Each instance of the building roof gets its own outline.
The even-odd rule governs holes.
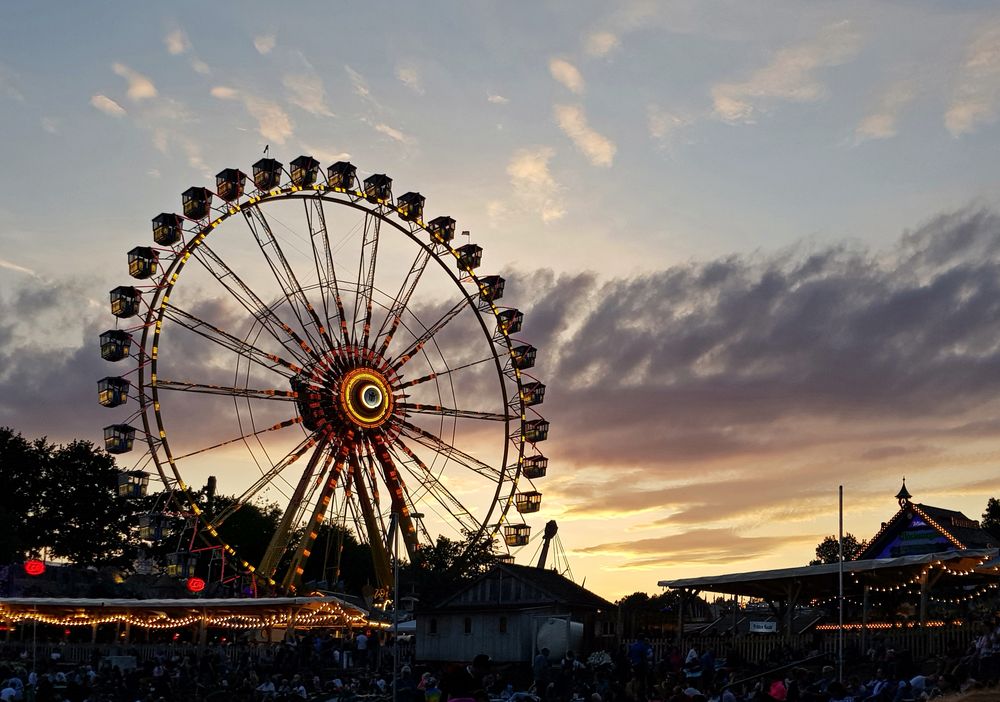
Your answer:
[[[553,570],[514,564],[507,564],[498,566],[517,576],[531,580],[537,585],[551,594],[557,599],[567,604],[595,607],[599,609],[605,609],[613,607],[611,603],[580,585]]]
[[[783,597],[790,588],[801,586],[801,598],[822,598],[837,595],[840,563],[826,564],[702,577],[659,581],[660,587],[665,587],[759,597],[770,599]],[[981,569],[997,557],[997,551],[988,549],[973,549],[907,556],[896,558],[847,561],[843,562],[845,591],[852,593],[860,590],[864,584],[888,587],[901,582],[908,582],[932,564],[945,566],[955,572],[981,572],[985,577],[990,575]]]
[[[470,583],[466,584],[440,602],[434,609],[462,606],[475,606],[478,601],[468,602],[461,601],[462,594],[479,587],[482,582],[500,575],[506,575],[530,584],[539,594],[502,603],[506,606],[550,604],[556,603],[568,606],[589,609],[610,609],[615,606],[606,600],[553,570],[512,564],[498,564],[489,571]]]
[[[904,501],[897,513],[883,526],[859,555],[859,559],[869,559],[876,558],[887,544],[902,530],[906,528],[907,520],[914,515],[918,516],[945,538],[954,550],[989,548],[997,547],[997,539],[981,527],[978,521],[969,518],[961,512],[928,505]]]

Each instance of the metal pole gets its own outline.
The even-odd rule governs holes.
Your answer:
[[[398,643],[399,639],[398,625],[399,621],[398,608],[400,604],[399,589],[399,564],[398,543],[400,527],[399,520],[399,513],[395,512],[392,515],[393,535],[394,579],[393,608],[393,670],[392,693],[392,702],[398,702],[398,691],[399,651]],[[424,518],[424,513],[412,512],[408,515],[412,521]]]
[[[393,657],[392,702],[398,702],[398,634],[399,578],[398,535],[399,530],[398,513],[393,512],[392,517],[393,539],[394,578],[393,599]]]
[[[839,485],[839,524],[838,547],[839,562],[838,577],[839,620],[838,629],[838,681],[843,683],[843,670],[844,666],[843,649],[844,627],[844,588],[843,584],[844,566],[843,533],[843,485]]]

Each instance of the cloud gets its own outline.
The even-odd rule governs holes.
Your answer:
[[[548,164],[555,152],[550,146],[519,149],[513,156],[506,169],[517,198],[522,204],[539,214],[544,223],[562,218],[566,213],[565,207],[560,200],[561,188],[555,181],[550,172]]]
[[[611,166],[616,152],[616,146],[611,140],[592,129],[588,124],[582,107],[575,105],[555,105],[555,111],[556,121],[564,133],[573,141],[576,146],[588,159],[594,166]]]
[[[215,86],[211,88],[210,93],[213,97],[220,99],[227,99],[225,100],[236,99],[239,97],[239,91],[231,87],[225,86]]]
[[[102,94],[96,94],[91,97],[90,104],[97,109],[111,116],[118,117],[126,116],[127,112],[122,106],[110,98]]]
[[[274,48],[276,44],[276,39],[274,34],[266,34],[254,37],[253,42],[255,48],[260,55],[268,55]]]
[[[96,379],[109,375],[106,363],[100,357],[95,344],[99,330],[100,318],[106,315],[105,309],[85,304],[93,289],[94,281],[67,280],[39,285],[34,279],[31,284],[16,288],[8,295],[0,298],[0,368],[0,426],[12,426],[29,435],[49,435],[57,440],[93,436],[107,417],[80,410],[96,405]],[[60,330],[61,339],[51,340],[19,320],[29,319]]]
[[[553,78],[573,93],[578,94],[582,94],[585,88],[583,77],[575,66],[563,59],[554,58],[549,61],[549,69]]]
[[[421,76],[418,70],[415,66],[408,64],[402,64],[396,67],[396,77],[409,89],[418,94],[423,95],[424,93]]]
[[[860,35],[849,22],[843,21],[827,27],[812,41],[784,48],[778,51],[770,63],[754,72],[746,81],[716,84],[711,90],[716,117],[731,123],[752,123],[759,112],[766,110],[772,104],[779,101],[808,103],[825,99],[827,92],[825,85],[815,75],[820,69],[845,63],[856,55],[860,47]]]
[[[487,101],[493,104],[506,104],[509,102],[508,98],[498,94],[487,94]]]
[[[114,63],[112,66],[114,72],[125,79],[128,83],[127,94],[130,99],[137,102],[146,99],[155,98],[158,94],[154,84],[149,78],[120,63]]]
[[[0,268],[26,274],[33,277],[37,277],[37,273],[33,270],[4,259],[0,257]]]
[[[43,117],[41,120],[41,125],[44,131],[50,134],[59,134],[59,122],[57,119],[49,117]]]
[[[265,139],[272,143],[282,144],[293,135],[294,125],[287,113],[275,102],[253,95],[244,95],[244,104],[249,114],[257,121],[259,134]]]
[[[647,125],[650,136],[664,146],[670,146],[679,131],[693,123],[690,117],[672,112],[654,105],[650,105],[647,111]]]
[[[405,134],[399,130],[383,123],[374,124],[375,131],[385,135],[398,142],[406,144],[413,143],[414,139],[410,136]]]
[[[1000,24],[996,24],[982,31],[971,43],[967,50],[966,59],[960,71],[957,87],[944,119],[946,129],[956,137],[975,131],[980,125],[995,123],[1000,102]]]
[[[900,112],[916,97],[916,91],[915,84],[911,81],[900,81],[890,86],[881,96],[874,110],[860,122],[855,131],[855,139],[857,143],[867,140],[893,138],[897,133],[897,123]]]
[[[360,97],[366,99],[373,100],[370,90],[366,81],[363,76],[348,65],[345,65],[345,70],[352,85],[353,92]]]
[[[618,36],[608,31],[598,31],[587,36],[585,40],[585,49],[588,55],[595,57],[604,57],[614,50],[619,47],[620,43]]]
[[[618,566],[624,568],[647,568],[674,564],[678,562],[729,563],[744,561],[768,554],[775,548],[788,543],[790,538],[783,536],[746,536],[732,529],[695,529],[679,534],[626,541],[605,543],[579,549],[579,553],[623,555],[635,558]],[[796,537],[792,540],[811,544],[823,537],[814,535]]]
[[[319,147],[302,142],[301,144],[302,152],[310,155],[322,162],[331,164],[338,161],[343,161],[350,160],[351,156],[349,153],[335,149]]]
[[[257,122],[258,133],[269,142],[282,144],[294,134],[294,124],[286,112],[276,103],[256,95],[227,86],[214,86],[210,91],[212,96],[224,100],[241,100],[246,110]]]
[[[183,29],[178,27],[172,29],[165,35],[164,40],[165,45],[169,54],[177,56],[189,53],[192,49],[192,45]],[[208,64],[196,56],[192,55],[188,60],[192,70],[201,75],[209,75],[211,70]]]
[[[971,421],[1000,415],[995,399],[1000,388],[1000,318],[994,301],[1000,298],[1000,216],[984,209],[944,214],[902,238],[892,256],[839,245],[816,251],[801,247],[765,256],[732,256],[589,285],[576,291],[576,303],[565,308],[565,315],[547,314],[554,339],[545,352],[551,392],[542,411],[560,418],[552,443],[566,461],[607,466],[648,466],[665,478],[694,461],[749,460],[836,443],[895,444],[928,434],[927,422],[954,430]],[[528,299],[544,299],[537,273],[507,278],[512,288],[529,290]],[[535,181],[549,178],[544,158]],[[525,329],[530,333],[531,311],[527,308]]]
[[[289,99],[293,104],[314,115],[331,117],[335,115],[327,105],[325,90],[322,80],[318,74],[309,66],[304,72],[284,75],[283,84],[289,94]]]
[[[184,31],[178,27],[168,32],[164,39],[165,44],[169,54],[174,55],[182,55],[192,47]]]
[[[20,102],[24,102],[25,98],[20,86],[20,79],[17,73],[4,64],[0,63],[0,92],[6,97]]]

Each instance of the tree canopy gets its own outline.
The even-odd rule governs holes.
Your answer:
[[[986,508],[982,515],[981,527],[987,531],[996,538],[1000,539],[1000,500],[992,496],[988,501]]]
[[[810,561],[809,565],[829,564],[839,562],[839,543],[836,535],[828,535],[815,547],[816,558]],[[867,546],[867,542],[858,540],[852,533],[846,533],[843,540],[844,560],[849,561],[856,560],[860,554]]]
[[[0,541],[0,562],[9,562],[39,555],[61,558],[80,565],[119,565],[131,559],[135,542],[132,533],[137,521],[137,507],[127,499],[118,495],[117,484],[118,471],[112,456],[87,441],[74,441],[64,445],[51,444],[44,437],[30,441],[4,426],[0,431],[0,517],[5,525]]]
[[[405,568],[403,573],[404,583],[416,590],[422,601],[433,603],[448,593],[453,592],[458,585],[468,582],[485,573],[498,563],[499,545],[495,538],[475,542],[463,558],[463,554],[476,535],[466,533],[464,540],[453,540],[440,535],[434,544],[421,547],[417,553],[414,561]]]

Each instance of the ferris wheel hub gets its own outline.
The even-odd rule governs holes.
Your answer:
[[[291,385],[296,394],[298,408],[307,429],[325,433],[340,433],[345,430],[366,431],[391,428],[396,406],[394,387],[399,380],[387,361],[370,350],[351,345],[342,347],[291,380]]]
[[[378,370],[363,367],[350,370],[340,382],[338,403],[349,421],[364,429],[372,429],[380,426],[390,418],[394,406],[392,390],[388,380]]]

